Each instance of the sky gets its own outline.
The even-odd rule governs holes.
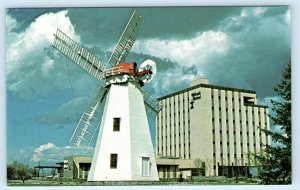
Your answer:
[[[15,160],[23,162],[33,166],[39,163],[46,165],[52,165],[69,155],[92,155],[93,151],[92,147],[86,150],[73,147],[69,142],[70,138],[80,116],[83,112],[94,89],[103,83],[96,80],[57,51],[51,45],[55,31],[59,28],[80,44],[86,47],[104,63],[106,63],[134,8],[48,8],[46,9],[6,9],[5,53],[6,57],[6,70],[7,158],[8,162]],[[145,88],[155,97],[166,95],[189,86],[190,82],[198,78],[207,78],[210,84],[252,90],[256,91],[259,103],[270,106],[270,99],[278,99],[272,88],[280,82],[282,68],[287,65],[291,56],[291,8],[287,6],[266,7],[203,7],[137,8],[144,21],[137,39],[126,61],[131,62],[135,61],[139,64],[146,59],[153,59],[157,65],[157,75]],[[151,135],[155,137],[155,125],[153,120],[149,119]],[[277,126],[272,126],[273,130],[277,130]]]

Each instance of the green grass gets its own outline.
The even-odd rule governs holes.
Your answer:
[[[109,182],[89,182],[82,180],[67,180],[59,179],[57,180],[28,180],[24,182],[23,184],[21,180],[9,180],[7,184],[9,185],[7,186],[187,186],[210,185],[256,185],[258,184],[257,180],[251,179],[247,179],[239,180],[237,184],[235,180],[236,179],[213,180],[209,179],[193,180],[186,180],[182,182],[180,182],[176,180],[163,180],[156,182],[127,181]]]

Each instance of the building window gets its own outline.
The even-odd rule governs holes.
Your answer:
[[[120,118],[113,118],[113,131],[120,131]]]
[[[149,176],[150,176],[150,161],[149,157],[142,157],[142,176],[146,177]]]
[[[117,164],[118,156],[117,154],[111,154],[110,157],[110,168],[112,169],[116,169],[117,168]]]

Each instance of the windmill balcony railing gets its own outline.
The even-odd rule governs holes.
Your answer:
[[[105,77],[109,77],[115,75],[122,74],[123,72],[123,66],[116,66],[118,67],[114,67],[106,70],[105,73]]]

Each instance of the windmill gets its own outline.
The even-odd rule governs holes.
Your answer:
[[[105,85],[97,89],[85,112],[82,115],[78,123],[70,140],[70,142],[77,146],[89,146],[93,138],[97,136],[96,146],[94,152],[91,167],[88,176],[88,181],[124,181],[128,180],[141,181],[157,181],[158,177],[154,152],[149,129],[146,111],[150,116],[155,117],[157,113],[161,110],[162,106],[159,102],[142,88],[144,84],[150,82],[156,74],[156,65],[154,61],[150,60],[144,61],[137,70],[137,63],[125,63],[125,59],[130,50],[133,45],[143,21],[137,11],[134,11],[129,20],[117,44],[108,61],[111,66],[108,68],[95,56],[70,38],[64,33],[58,29],[54,35],[54,40],[52,46],[58,50],[68,58],[98,80],[103,81]]]

